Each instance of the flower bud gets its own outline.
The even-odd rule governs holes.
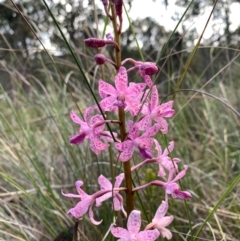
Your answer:
[[[95,62],[99,65],[101,65],[105,63],[106,59],[106,57],[102,54],[96,54],[94,57]]]
[[[122,12],[123,0],[115,0],[115,7],[117,16],[121,16],[122,14]]]
[[[85,44],[89,47],[96,48],[104,47],[106,45],[105,40],[101,39],[93,38],[89,38],[84,40]]]
[[[155,74],[158,70],[158,68],[155,63],[151,62],[147,62],[143,63],[140,67],[141,72],[142,71],[147,75],[151,75]]]

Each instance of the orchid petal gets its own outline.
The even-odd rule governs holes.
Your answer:
[[[151,98],[150,107],[151,111],[155,108],[157,107],[159,100],[159,96],[158,91],[156,86],[155,84],[152,88]]]
[[[113,236],[119,238],[123,238],[128,239],[130,235],[129,236],[129,232],[125,229],[120,227],[113,227],[115,226],[111,227],[111,232]]]
[[[145,131],[143,130],[147,130],[151,127],[152,121],[152,120],[150,116],[151,115],[147,115],[143,117],[137,124],[137,126],[138,126],[140,130]]]
[[[86,133],[82,132],[82,133],[72,136],[69,138],[69,142],[72,144],[76,144],[77,145],[83,142],[85,138],[87,135]]]
[[[121,66],[119,69],[119,70],[116,76],[115,77],[115,85],[117,90],[120,91],[124,91],[124,93],[127,89],[128,83],[128,79],[127,72],[125,67]]]
[[[102,223],[102,219],[101,221],[96,221],[94,218],[94,214],[92,208],[92,204],[89,209],[89,217],[91,222],[95,225],[99,225]]]
[[[94,106],[90,106],[92,107],[88,107],[85,111],[84,115],[84,119],[87,124],[89,124],[90,120],[90,115],[91,111],[96,107]]]
[[[146,130],[146,132],[141,136],[144,137],[149,137],[154,135],[159,131],[160,127],[160,125],[156,123],[156,124],[153,125],[150,129]]]
[[[124,178],[124,173],[119,174],[121,175],[116,176],[116,180],[114,186],[114,188],[119,188]]]
[[[102,175],[101,174],[98,178],[98,182],[101,187],[101,190],[108,190],[112,189],[112,184],[107,178]]]
[[[106,82],[100,79],[99,82],[99,83],[98,87],[100,96],[103,97],[107,95],[116,96],[117,96],[117,91],[113,86]]]
[[[70,112],[70,117],[72,120],[74,122],[80,125],[84,125],[86,123],[80,119],[75,113],[73,110]]]
[[[168,130],[168,125],[167,121],[162,118],[163,117],[155,117],[154,119],[158,124],[160,126],[160,130],[163,134],[167,134]]]
[[[75,207],[70,209],[67,214],[72,216],[76,218],[77,219],[81,217],[85,214],[86,214],[92,202],[93,201],[91,197],[89,196],[90,197],[82,200],[83,201],[78,202],[76,206]]]
[[[131,82],[129,85],[129,86],[126,91],[127,94],[130,95],[135,96],[140,94],[146,86],[146,84],[144,83],[137,83],[139,84]]]
[[[152,230],[147,230],[139,232],[139,234],[137,236],[138,239],[136,240],[152,241],[156,240],[159,236],[160,234],[158,230],[156,229]]]
[[[165,238],[169,240],[172,238],[172,234],[169,230],[165,228],[161,228],[160,233],[163,238]]]
[[[161,205],[159,206],[154,217],[153,221],[154,223],[154,221],[157,222],[164,217],[167,212],[168,208],[168,203],[166,201],[162,201]]]
[[[128,218],[127,224],[127,228],[130,233],[133,234],[137,234],[139,232],[141,225],[141,215],[140,211],[136,210],[133,210],[130,214]]]
[[[107,97],[100,101],[100,103],[99,103],[101,107],[104,111],[111,111],[115,108],[114,104],[116,100],[116,97],[112,96],[108,96],[110,97]]]

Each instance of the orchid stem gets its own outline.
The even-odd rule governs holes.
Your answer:
[[[126,193],[126,207],[128,217],[129,215],[134,208],[134,201],[133,197],[134,193],[132,191],[133,187],[132,186],[132,180],[131,171],[130,160],[126,161],[128,162],[124,162],[124,173],[125,177]],[[115,41],[119,47],[119,49],[118,50],[115,46],[115,61],[117,65],[116,71],[117,70],[118,71],[121,65],[121,54],[120,45],[121,47],[120,38],[121,34],[119,32],[117,21],[117,17],[114,2],[110,0],[110,5],[112,16],[112,22],[114,31]],[[126,136],[125,117],[125,115],[124,108],[119,107],[118,110],[119,119],[120,123],[120,131],[121,141],[124,141]]]

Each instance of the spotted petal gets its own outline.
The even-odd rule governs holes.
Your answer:
[[[140,211],[136,210],[133,210],[130,214],[128,218],[127,224],[127,228],[130,233],[133,234],[137,234],[139,232],[141,225],[141,215]]]
[[[139,234],[137,236],[138,239],[136,240],[152,241],[156,240],[159,236],[160,234],[158,230],[156,229],[152,230],[147,230],[139,232]]]
[[[119,91],[117,92],[121,91],[125,92],[127,89],[128,83],[128,79],[127,72],[125,67],[121,66],[119,69],[118,73],[115,77],[115,83],[116,89]]]
[[[98,90],[99,88],[99,93],[101,97],[101,98],[105,98],[107,95],[116,96],[117,96],[117,90],[111,85],[104,81],[100,79],[99,81]]]

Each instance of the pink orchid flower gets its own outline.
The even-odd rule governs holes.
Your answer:
[[[121,195],[120,195],[118,191],[111,191],[113,192],[109,192],[96,199],[96,206],[99,207],[102,203],[103,202],[113,196],[113,209],[116,211],[122,210],[122,211],[126,217],[127,215],[123,206],[123,199]],[[116,181],[113,188],[113,186],[112,183],[105,177],[102,175],[99,176],[98,181],[99,184],[101,188],[101,190],[111,190],[114,188],[119,188],[124,178],[124,173],[122,173],[116,177]]]
[[[175,176],[175,178],[171,179],[170,177],[169,179],[165,184],[164,182],[163,188],[165,189],[166,193],[172,195],[173,198],[186,199],[190,198],[193,196],[187,191],[181,191],[180,188],[179,184],[176,181],[180,180],[182,178],[186,175],[186,170],[187,172],[188,166],[186,165],[184,165],[184,169]]]
[[[120,227],[116,227],[112,226],[111,228],[111,232],[114,237],[119,238],[118,241],[153,241],[157,239],[158,238],[160,234],[158,230],[157,229],[151,230],[140,231],[141,224],[141,220],[140,211],[134,210],[130,213],[127,223],[127,229],[125,229]]]
[[[160,124],[162,133],[167,135],[168,129],[168,124],[164,118],[167,118],[172,117],[175,112],[172,108],[173,104],[173,100],[166,103],[159,105],[158,106],[159,101],[159,97],[158,92],[156,85],[155,84],[152,88],[151,99],[148,98],[148,99],[147,103],[143,106],[142,111],[143,117],[139,120],[138,125],[140,130],[146,130],[152,126],[152,120],[153,120]],[[145,95],[145,97],[148,93],[148,90]]]
[[[160,234],[163,238],[167,238],[169,241],[172,237],[172,233],[165,227],[167,226],[173,221],[174,217],[171,215],[172,216],[167,216],[165,217],[166,214],[168,209],[168,204],[166,201],[162,201],[162,203],[157,210],[155,215],[151,223],[146,226],[145,229],[146,230],[153,228],[155,228],[159,230]]]
[[[146,85],[145,83],[135,84],[137,83],[130,83],[128,87],[128,79],[127,72],[125,68],[126,67],[121,66],[118,73],[115,78],[115,82],[116,90],[113,86],[102,80],[99,80],[99,93],[101,97],[104,99],[100,102],[101,108],[105,111],[109,111],[116,110],[116,106],[121,107],[125,109],[125,111],[130,111],[130,114],[133,116],[137,115],[140,109],[140,100],[142,96],[142,92]]]
[[[154,138],[154,141],[158,155],[157,157],[149,159],[147,159],[136,165],[131,168],[131,171],[133,171],[141,166],[146,164],[149,163],[158,163],[159,165],[159,169],[158,176],[161,177],[165,177],[166,175],[165,169],[167,170],[169,175],[168,178],[170,181],[173,177],[174,174],[175,176],[178,171],[178,168],[177,163],[181,161],[180,160],[179,158],[175,158],[171,159],[168,155],[169,153],[173,151],[174,147],[174,143],[172,140],[169,144],[169,146],[165,149],[163,153],[162,154],[162,149],[158,142]]]
[[[159,171],[158,175],[159,177],[163,177],[166,176],[165,168],[169,173],[168,179],[171,180],[173,176],[174,175],[178,172],[178,168],[177,163],[181,161],[180,160],[179,158],[175,158],[171,159],[168,155],[169,153],[173,151],[174,147],[174,142],[172,141],[170,142],[168,147],[166,148],[165,149],[163,153],[162,150],[162,149],[158,142],[155,140],[154,140],[157,152],[158,152],[158,154],[157,158],[154,158],[159,165]]]
[[[137,147],[139,151],[140,156],[145,159],[146,158],[152,158],[152,150],[151,150],[153,143],[154,139],[150,137],[154,135],[159,131],[160,126],[157,124],[154,125],[150,128],[142,135],[138,138],[139,132],[139,130],[136,124],[133,123],[133,121],[127,121],[128,131],[129,129],[127,140],[124,141],[120,143],[115,143],[115,148],[121,152],[120,156],[119,154],[119,159],[124,162],[129,160],[133,154],[134,150],[134,147]]]
[[[95,201],[95,199],[94,195],[89,195],[82,190],[81,187],[83,184],[83,182],[81,181],[76,181],[75,185],[78,193],[78,195],[69,193],[66,194],[62,192],[62,195],[72,198],[80,198],[81,200],[75,207],[70,209],[67,214],[72,216],[76,218],[77,219],[81,217],[85,214],[86,214],[89,209],[89,215],[90,219],[93,224],[98,225],[102,222],[101,221],[99,222],[94,220],[93,215],[92,206]]]
[[[87,108],[84,115],[84,120],[86,121],[82,121],[73,111],[70,112],[70,116],[73,122],[74,122],[80,125],[79,133],[76,135],[70,137],[70,143],[73,144],[81,144],[84,140],[85,138],[89,140],[91,150],[96,154],[100,154],[101,151],[107,149],[109,145],[104,143],[100,140],[100,137],[108,141],[112,140],[112,139],[109,132],[105,131],[103,131],[105,126],[106,120],[105,122],[103,118],[100,114],[93,116],[90,120],[90,112],[96,107],[90,107],[88,108]]]
[[[152,185],[161,187],[165,190],[166,196],[166,201],[167,199],[167,194],[171,195],[174,198],[184,199],[188,199],[192,197],[191,193],[190,193],[187,191],[183,191],[181,190],[179,184],[175,181],[177,181],[185,176],[187,171],[188,167],[187,165],[184,165],[184,170],[183,170],[176,175],[175,178],[166,182],[160,181],[158,180],[152,181],[144,185],[140,186],[137,187],[133,189],[134,192],[145,188]]]

